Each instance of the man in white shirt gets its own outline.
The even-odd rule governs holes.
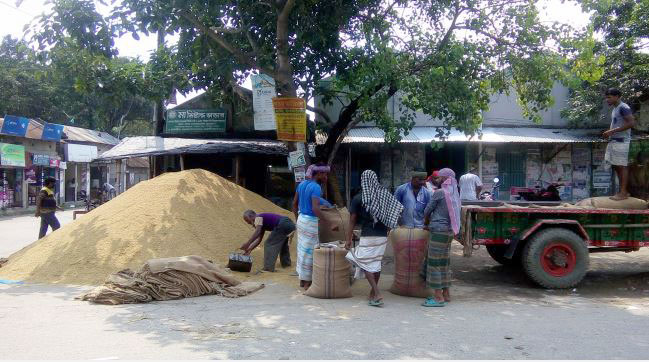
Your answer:
[[[473,173],[477,171],[473,167],[468,173],[460,177],[459,181],[460,195],[461,200],[468,200],[473,201],[478,200],[478,197],[482,189],[483,184],[478,176]]]
[[[629,173],[628,168],[628,157],[631,139],[631,130],[635,125],[635,120],[631,108],[625,103],[621,101],[621,92],[617,89],[611,88],[606,93],[606,101],[612,109],[610,129],[603,133],[603,137],[609,139],[605,156],[605,160],[613,166],[618,177],[620,185],[619,193],[610,198],[614,200],[623,200],[629,197],[628,186]]]

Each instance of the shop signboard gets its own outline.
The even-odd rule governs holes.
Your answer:
[[[25,149],[23,145],[16,145],[12,144],[0,143],[0,165],[6,166],[10,166],[25,167]]]
[[[29,123],[29,119],[28,118],[9,115],[5,115],[1,131],[0,132],[4,134],[18,136],[23,138],[26,134]]]
[[[177,110],[173,109],[167,111],[167,117],[165,123],[165,133],[170,134],[212,133],[222,133],[226,131],[226,110],[222,109]]]
[[[32,164],[35,165],[41,166],[45,166],[49,167],[50,165],[50,156],[48,155],[44,155],[34,154]]]
[[[277,139],[283,141],[302,142],[306,142],[306,104],[304,99],[300,98],[273,98],[272,101],[275,114],[275,118],[277,126]]]
[[[71,162],[75,162],[88,163],[97,157],[97,147],[93,146],[76,144],[71,144],[67,143],[65,149],[66,157],[66,161]]]
[[[41,138],[42,140],[59,142],[63,133],[63,129],[64,129],[63,125],[49,123],[45,123],[42,134]]]

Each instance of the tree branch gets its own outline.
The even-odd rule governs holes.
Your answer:
[[[329,116],[324,109],[318,107],[314,107],[310,106],[307,103],[306,109],[319,115],[324,119],[326,123],[331,124],[333,124],[333,122]]]
[[[271,69],[259,65],[256,60],[250,57],[238,49],[237,49],[218,33],[204,24],[197,18],[186,10],[179,10],[178,13],[196,28],[211,38],[221,47],[235,57],[238,61],[247,66],[254,69],[258,69],[262,73],[274,78],[276,73]]]

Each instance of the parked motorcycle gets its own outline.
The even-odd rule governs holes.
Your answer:
[[[518,193],[524,200],[529,201],[561,201],[559,190],[558,187],[562,185],[554,183],[545,188],[538,188],[532,192],[520,192]]]
[[[499,180],[500,182],[499,178],[494,178],[493,182],[492,190],[491,192],[487,191],[483,191],[479,196],[479,200],[485,201],[489,201],[498,200],[498,193],[500,185]]]

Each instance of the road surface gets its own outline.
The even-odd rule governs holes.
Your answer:
[[[340,300],[322,300],[303,296],[294,286],[271,284],[261,291],[243,298],[229,299],[213,296],[137,305],[101,306],[75,300],[87,287],[41,285],[0,285],[0,357],[8,359],[370,359],[645,359],[649,354],[649,252],[600,254],[592,256],[590,272],[579,288],[568,290],[545,290],[534,287],[518,270],[501,267],[491,260],[484,250],[478,250],[473,258],[462,258],[460,247],[456,244],[452,261],[454,275],[453,302],[444,308],[422,308],[421,299],[400,297],[385,292],[385,308],[368,307],[365,298],[368,288],[364,280],[354,283],[354,297]],[[38,220],[32,217],[16,217],[0,220],[0,257],[17,250],[35,239]],[[387,264],[380,288],[387,290],[392,279]],[[70,222],[71,214],[62,213],[62,223]]]

